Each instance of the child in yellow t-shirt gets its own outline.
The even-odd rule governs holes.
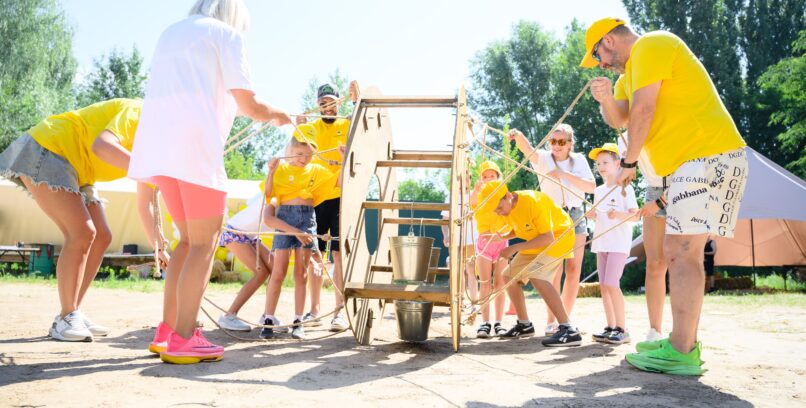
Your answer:
[[[489,202],[479,209],[474,216],[479,237],[477,242],[475,251],[479,277],[481,298],[486,298],[491,292],[493,280],[496,291],[500,290],[505,284],[503,272],[507,265],[507,261],[500,257],[501,252],[508,246],[508,241],[502,237],[511,231],[504,218],[494,213],[496,203]],[[493,330],[496,337],[508,332],[501,323],[503,317],[506,300],[504,296],[498,296],[495,301],[495,321],[493,326],[490,322],[490,305],[485,305],[482,309],[482,315],[483,321],[477,330],[477,338],[489,338]],[[489,182],[500,179],[501,173],[500,169],[496,163],[491,161],[485,161],[480,164],[479,171],[479,179],[469,198],[469,204],[475,209],[481,189]]]
[[[340,177],[319,164],[311,163],[312,155],[317,151],[315,129],[312,125],[303,124],[295,131],[286,151],[289,158],[283,162],[276,158],[271,159],[268,165],[268,173],[265,184],[265,193],[267,201],[276,198],[279,205],[275,215],[264,215],[266,224],[283,232],[303,235],[276,235],[273,240],[274,262],[267,290],[265,312],[262,323],[267,326],[279,326],[280,322],[274,315],[279,299],[282,284],[287,272],[291,251],[294,250],[295,308],[294,326],[291,336],[300,340],[306,336],[301,322],[305,304],[307,278],[305,273],[311,254],[311,250],[316,243],[316,225],[314,205],[323,200],[323,194],[342,184]],[[261,330],[260,337],[266,339],[274,337],[274,330],[270,327],[265,327]],[[339,151],[343,154],[343,148]]]

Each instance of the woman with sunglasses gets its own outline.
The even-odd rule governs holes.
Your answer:
[[[539,177],[540,190],[547,195],[570,215],[575,225],[575,241],[574,257],[565,261],[565,278],[561,295],[564,307],[570,317],[578,293],[584,250],[584,244],[587,238],[587,227],[582,206],[585,193],[592,194],[595,188],[595,183],[592,171],[584,155],[573,152],[574,140],[574,130],[569,124],[560,124],[549,138],[550,150],[537,150],[532,154],[534,149],[522,132],[514,128],[509,135],[509,140],[513,140],[523,154],[530,157],[530,162],[536,171],[549,177]],[[549,337],[558,331],[557,319],[549,309],[545,334]],[[560,291],[561,274],[557,273],[552,284]]]

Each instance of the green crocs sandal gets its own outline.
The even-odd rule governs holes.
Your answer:
[[[630,364],[643,371],[675,375],[694,376],[702,375],[706,371],[701,367],[703,363],[700,358],[701,350],[701,343],[697,342],[694,349],[690,352],[686,354],[680,353],[671,346],[668,339],[660,340],[660,347],[654,350],[650,350],[642,352],[627,354],[626,359]]]

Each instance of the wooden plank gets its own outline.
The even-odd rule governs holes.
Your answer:
[[[392,160],[427,160],[448,161],[452,161],[452,152],[448,151],[425,151],[403,150],[394,150],[392,153]]]
[[[434,226],[438,226],[449,225],[449,220],[443,219],[421,218],[402,218],[390,217],[388,218],[383,218],[383,223],[387,224],[410,225],[415,225]]]
[[[385,167],[408,168],[444,168],[448,169],[452,167],[452,161],[422,160],[385,160],[377,162],[377,167]]]
[[[411,209],[425,211],[425,210],[446,211],[450,209],[450,205],[447,203],[409,202],[389,202],[367,201],[363,203],[363,208],[368,209]]]
[[[446,305],[450,304],[450,290],[448,286],[439,286],[428,284],[410,284],[406,285],[348,282],[345,286],[345,297],[350,298],[379,299],[392,300],[409,300],[429,302],[433,302],[440,305]]]
[[[374,272],[385,272],[392,273],[392,267],[385,265],[372,265],[370,270]],[[432,269],[436,269],[437,271],[436,275],[449,275],[450,269],[446,267],[440,267],[438,268],[430,268]]]
[[[434,108],[441,107],[455,107],[457,102],[456,96],[379,96],[365,97],[360,100],[365,107],[399,108],[414,107]]]

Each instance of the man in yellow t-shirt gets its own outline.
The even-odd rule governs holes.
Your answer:
[[[551,337],[542,341],[543,346],[556,347],[577,346],[581,344],[581,334],[571,323],[558,291],[552,284],[553,277],[562,266],[562,259],[573,257],[573,252],[575,240],[574,225],[569,215],[544,193],[532,190],[509,192],[506,185],[498,180],[487,182],[479,194],[478,202],[492,203],[495,207],[495,213],[503,217],[512,230],[504,239],[520,238],[525,241],[508,246],[502,251],[500,257],[511,262],[504,273],[508,280],[517,278],[520,283],[509,286],[507,292],[517,312],[518,322],[501,337],[508,338],[533,335],[535,331],[533,324],[529,320],[522,285],[530,281],[560,323],[558,331]]]
[[[310,123],[315,128],[317,151],[325,152],[313,157],[312,163],[317,163],[337,174],[341,172],[343,160],[337,148],[341,146],[346,146],[350,128],[350,119],[337,117],[340,104],[339,90],[335,85],[328,83],[317,87],[317,103],[320,107],[321,117]],[[339,223],[341,190],[338,186],[326,191],[320,192],[323,198],[315,203],[315,211],[318,235],[329,234],[334,237],[340,237]],[[321,274],[309,273],[310,279],[311,310],[303,316],[303,321],[311,321],[311,326],[320,324],[315,320],[319,311],[321,287],[324,279]],[[340,241],[334,238],[331,242],[331,253],[333,260],[333,283],[343,290],[342,260],[340,254]],[[348,329],[349,325],[340,312],[332,318],[330,330],[336,332]],[[356,80],[349,83],[349,93],[351,101],[355,104],[359,95],[359,88]],[[343,306],[344,301],[337,290],[335,294],[337,307]],[[327,244],[324,240],[319,240],[319,249],[324,254]],[[297,124],[305,123],[306,118],[298,117]],[[313,272],[313,262],[309,272]]]
[[[591,87],[592,96],[600,103],[603,117],[609,125],[618,128],[627,127],[629,140],[619,180],[623,185],[634,180],[636,163],[642,149],[646,150],[649,160],[659,176],[667,176],[669,187],[666,194],[655,202],[660,209],[666,208],[667,220],[664,250],[669,262],[671,299],[673,315],[673,329],[669,339],[638,343],[638,353],[626,356],[630,363],[642,370],[685,375],[698,375],[702,373],[697,330],[703,297],[703,249],[708,232],[732,238],[747,177],[747,161],[744,150],[745,144],[703,65],[680,38],[666,31],[654,31],[639,36],[619,18],[604,18],[592,24],[585,34],[586,53],[580,65],[587,68],[598,67],[620,74],[614,90],[608,78],[595,78]],[[641,215],[651,215],[649,210],[643,210]]]

